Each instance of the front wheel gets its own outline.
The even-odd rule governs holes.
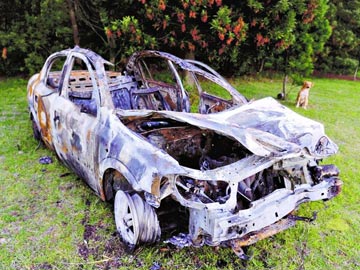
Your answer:
[[[130,195],[129,193],[119,190],[116,194],[114,202],[114,212],[117,231],[118,231],[122,239],[128,246],[131,250],[135,248],[135,246],[141,243],[153,243],[160,238],[161,231],[158,219],[154,209],[143,200],[138,194]]]

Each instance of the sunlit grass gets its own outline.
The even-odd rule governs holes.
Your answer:
[[[287,100],[283,104],[303,115],[324,123],[327,134],[339,145],[339,153],[323,162],[336,164],[341,169],[341,177],[344,183],[342,194],[328,202],[316,202],[304,205],[299,209],[299,215],[311,216],[314,211],[318,211],[318,219],[313,223],[304,223],[298,222],[296,226],[269,239],[263,240],[248,248],[247,252],[252,258],[247,264],[239,260],[229,248],[214,248],[210,247],[178,249],[162,243],[149,247],[142,247],[131,255],[125,253],[115,231],[112,205],[99,200],[86,185],[58,161],[53,153],[39,145],[33,138],[27,110],[26,93],[26,80],[11,79],[0,82],[0,177],[1,181],[0,220],[0,269],[107,269],[150,269],[156,262],[166,269],[307,269],[360,269],[360,206],[359,202],[360,186],[360,161],[359,157],[360,141],[360,82],[323,79],[313,79],[315,85],[310,93],[310,102],[308,110],[295,108],[295,99],[298,89],[297,85],[292,87]],[[270,96],[275,97],[281,90],[282,84],[281,80],[257,79],[232,79],[234,86],[249,99]],[[50,156],[53,160],[53,164],[43,165],[37,161],[43,156]],[[95,232],[86,238],[83,232],[91,227]],[[82,255],[81,248],[92,252],[88,257]]]

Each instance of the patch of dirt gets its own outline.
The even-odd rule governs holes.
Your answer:
[[[227,267],[228,262],[223,259],[221,259],[221,258],[217,260],[216,264],[217,268],[223,268]]]
[[[83,243],[81,243],[78,247],[78,252],[80,256],[87,260],[90,254],[94,255],[98,252],[98,248],[96,244],[94,248],[92,244],[90,247],[90,242],[93,240],[98,242],[99,238],[96,233],[97,229],[96,226],[92,225],[89,224],[89,210],[91,203],[88,199],[85,203],[86,205],[85,214],[82,223],[84,226]]]
[[[51,264],[47,263],[42,263],[40,264],[34,265],[29,268],[32,270],[52,270],[53,268],[53,266]]]
[[[266,249],[262,249],[259,256],[262,261],[263,261],[264,265],[264,266],[266,269],[271,268],[275,267],[274,266],[269,264],[268,259],[269,255],[270,255],[268,250]]]
[[[300,264],[298,270],[305,270],[305,265],[304,265],[306,258],[310,253],[309,249],[307,247],[307,242],[304,241],[300,243],[300,247],[298,244],[295,248],[298,253],[299,256],[301,261],[300,260]]]
[[[93,240],[97,241],[100,240],[100,237],[96,235],[97,227],[94,225],[85,224],[85,228],[83,237],[85,241]]]
[[[114,228],[112,224],[106,224],[102,221],[100,221],[95,224],[89,224],[89,218],[90,212],[89,210],[91,203],[88,199],[86,202],[86,207],[82,224],[84,225],[83,242],[78,245],[78,253],[84,260],[88,260],[90,257],[98,261],[97,266],[103,269],[108,269],[119,268],[122,264],[120,259],[125,253],[125,249],[116,231],[111,234],[110,228]],[[109,232],[111,236],[105,238],[105,235],[109,236]],[[104,231],[106,232],[104,235]]]

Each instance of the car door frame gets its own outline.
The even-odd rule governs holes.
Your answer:
[[[71,52],[68,57],[64,65],[62,77],[59,88],[59,94],[53,105],[52,112],[54,138],[53,140],[56,151],[59,157],[64,163],[78,174],[95,192],[99,192],[99,185],[96,176],[99,170],[97,161],[98,153],[98,145],[97,132],[99,124],[100,114],[100,90],[96,82],[97,75],[88,58],[83,53]],[[70,100],[69,91],[69,85],[73,64],[76,59],[82,60],[85,64],[91,78],[92,88],[92,99],[94,99],[96,106],[96,113],[94,114],[83,112],[75,103]]]

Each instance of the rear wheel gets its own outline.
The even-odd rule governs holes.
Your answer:
[[[161,232],[158,219],[154,209],[143,200],[138,194],[130,195],[129,193],[119,190],[116,194],[114,202],[114,211],[116,226],[119,233],[123,241],[127,244],[130,249],[134,249],[137,244],[144,243],[152,243],[158,240],[160,237]]]

